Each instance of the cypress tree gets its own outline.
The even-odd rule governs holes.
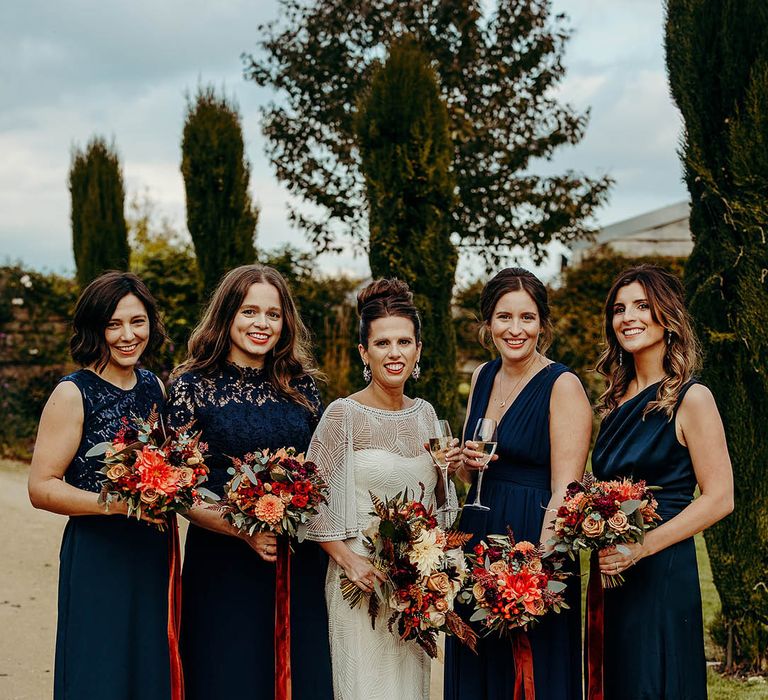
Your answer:
[[[254,243],[258,212],[252,204],[248,190],[250,175],[250,166],[244,155],[244,143],[238,107],[224,95],[218,95],[212,86],[199,88],[194,100],[189,100],[183,134],[181,167],[186,191],[187,223],[195,248],[204,295],[210,294],[223,274],[233,267],[254,262],[256,255]]]
[[[82,288],[104,271],[112,269],[127,270],[129,261],[128,233],[124,213],[124,190],[119,158],[114,147],[100,137],[93,137],[84,150],[73,148],[69,177],[69,186],[71,197],[71,218],[73,247],[78,285]]]
[[[426,56],[412,40],[406,39],[393,45],[386,63],[375,72],[369,90],[360,101],[356,118],[356,129],[366,187],[369,212],[369,258],[372,275],[376,277],[397,277],[409,283],[423,319],[422,385],[419,393],[432,402],[440,416],[453,420],[457,415],[455,334],[451,317],[451,301],[458,253],[451,241],[451,214],[454,207],[454,182],[450,173],[453,148],[449,136],[447,111],[440,97],[436,76]]]
[[[726,663],[765,669],[768,638],[768,381],[768,143],[768,5],[764,0],[668,0],[666,30],[668,72],[672,93],[685,122],[681,156],[692,203],[690,223],[695,245],[685,271],[690,304],[706,354],[703,378],[715,396],[724,420],[735,477],[735,512],[705,533],[716,586],[722,602],[722,617],[714,636],[726,645]]]

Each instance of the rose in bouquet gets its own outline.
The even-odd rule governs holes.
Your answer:
[[[189,425],[178,431],[166,430],[157,411],[154,407],[146,420],[134,418],[132,426],[127,417],[122,417],[122,426],[112,441],[97,444],[86,453],[86,457],[104,455],[104,467],[98,472],[104,476],[98,502],[108,507],[112,503],[119,500],[127,502],[128,515],[140,519],[143,515],[161,520],[167,513],[184,513],[201,500],[212,501],[217,496],[200,485],[208,479],[208,470],[204,461],[205,444],[199,441],[199,433],[192,433]],[[164,530],[163,522],[157,526]]]
[[[232,477],[225,487],[225,496],[220,505],[224,517],[239,530],[248,534],[256,532],[270,532],[303,541],[306,535],[310,518],[318,512],[318,506],[326,500],[327,486],[315,463],[308,461],[291,446],[272,452],[265,450],[259,453],[249,453],[242,459],[233,459],[233,466],[228,470]]]
[[[622,553],[628,553],[623,544],[642,542],[647,531],[656,527],[661,518],[657,513],[657,503],[653,495],[654,487],[648,487],[644,481],[634,482],[628,479],[600,481],[588,472],[582,480],[569,483],[563,504],[558,508],[553,526],[554,536],[550,541],[555,551],[567,553],[574,558],[581,549],[596,551],[615,545]],[[610,588],[620,585],[624,580],[620,574],[610,576],[602,574],[603,587]]]
[[[466,562],[461,548],[472,536],[458,531],[446,531],[439,527],[431,509],[427,509],[420,500],[409,500],[408,491],[383,500],[371,493],[373,520],[364,533],[364,543],[375,566],[387,575],[387,581],[375,583],[375,594],[368,595],[368,612],[374,627],[382,603],[389,608],[388,629],[405,641],[416,641],[433,659],[437,654],[437,635],[441,632],[452,634],[474,650],[477,635],[454,611],[454,602],[467,577]],[[344,598],[355,608],[367,595],[342,574],[341,587]]]
[[[469,621],[480,621],[488,633],[496,632],[501,636],[509,635],[516,629],[526,630],[549,612],[557,613],[568,608],[563,596],[566,585],[564,581],[567,575],[562,568],[562,562],[555,558],[543,558],[540,549],[528,541],[515,542],[511,530],[507,536],[490,535],[467,554],[470,564],[470,575],[468,585],[461,593],[461,602],[474,603],[475,609]]]

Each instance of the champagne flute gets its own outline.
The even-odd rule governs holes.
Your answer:
[[[490,508],[482,504],[480,498],[483,475],[486,468],[496,450],[497,444],[497,438],[496,431],[497,425],[495,420],[487,418],[480,418],[477,422],[473,435],[473,440],[476,444],[476,451],[483,453],[483,457],[478,457],[477,460],[483,462],[483,467],[478,471],[477,480],[476,496],[473,503],[464,505],[466,507],[489,511]]]
[[[452,511],[448,504],[449,483],[448,480],[448,466],[445,454],[450,447],[452,439],[452,435],[450,426],[447,420],[435,420],[433,427],[433,437],[429,437],[429,447],[432,458],[441,471],[444,494],[444,504],[436,511],[442,513],[446,513]]]

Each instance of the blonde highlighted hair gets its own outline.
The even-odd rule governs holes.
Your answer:
[[[604,309],[604,333],[605,347],[596,366],[597,371],[607,378],[607,388],[598,401],[598,409],[603,415],[616,408],[636,375],[633,356],[622,349],[613,328],[614,306],[619,290],[635,281],[643,286],[653,320],[664,328],[666,347],[662,363],[665,375],[658,388],[655,400],[648,403],[642,416],[656,410],[664,412],[671,421],[674,415],[681,389],[694,375],[701,365],[700,347],[685,305],[683,288],[679,279],[664,269],[654,265],[644,264],[624,270],[615,280],[608,294]]]
[[[172,374],[172,378],[191,371],[209,374],[226,362],[231,347],[230,327],[248,291],[253,284],[268,283],[277,289],[283,313],[283,326],[277,344],[266,356],[264,368],[267,377],[280,394],[314,411],[305,396],[291,385],[292,380],[307,375],[318,376],[311,351],[309,334],[298,313],[286,282],[278,271],[268,266],[253,264],[237,267],[225,275],[213,293],[201,320],[189,338],[187,359]]]

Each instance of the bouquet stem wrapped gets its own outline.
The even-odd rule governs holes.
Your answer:
[[[258,532],[274,532],[277,536],[276,594],[275,603],[275,700],[291,700],[290,618],[290,553],[292,540],[303,541],[306,535],[310,518],[317,513],[318,506],[326,500],[327,486],[315,464],[307,460],[291,446],[272,452],[265,450],[260,453],[247,454],[243,459],[234,459],[229,472],[232,476],[225,488],[225,496],[220,505],[223,516],[239,530],[251,534]]]

